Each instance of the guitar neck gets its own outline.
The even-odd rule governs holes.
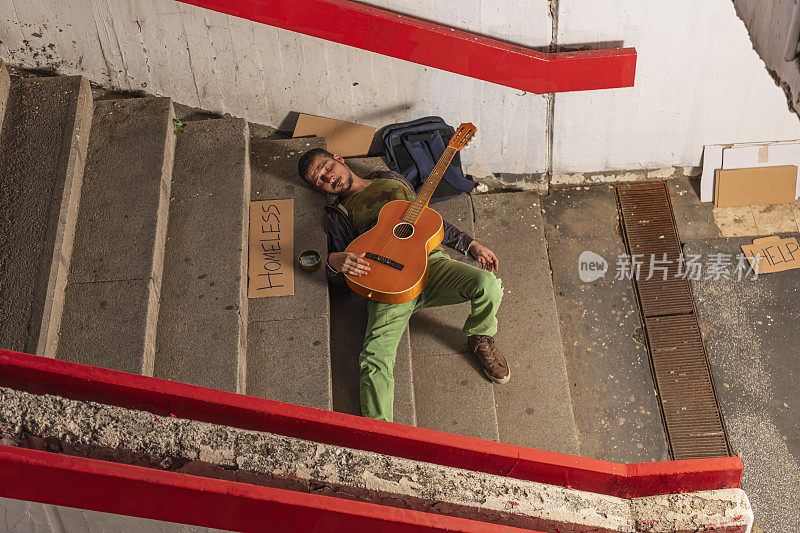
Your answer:
[[[448,146],[445,150],[417,196],[403,218],[403,221],[414,224],[423,210],[429,203],[436,188],[458,150]]]

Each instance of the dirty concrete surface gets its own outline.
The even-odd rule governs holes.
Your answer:
[[[153,376],[229,391],[244,392],[244,350],[246,343],[247,308],[247,227],[250,190],[249,132],[245,120],[199,120],[188,124],[176,142],[164,261]]]
[[[800,499],[796,490],[800,483],[800,403],[798,399],[798,381],[800,377],[800,361],[797,357],[800,338],[798,298],[800,294],[800,269],[761,275],[756,279],[731,275],[731,279],[707,277],[692,282],[698,314],[721,407],[734,453],[742,457],[744,468],[742,487],[749,495],[755,514],[755,523],[766,531],[777,533],[795,533],[800,525]],[[752,243],[752,237],[737,237],[688,242],[684,247],[684,254],[701,254],[704,260],[711,253],[732,254],[734,262],[742,244]]]
[[[755,512],[754,531],[795,532],[800,524],[800,502],[795,489],[800,483],[800,411],[795,404],[800,367],[796,355],[800,340],[798,294],[800,270],[762,275],[758,280],[702,279],[692,283],[698,313],[722,411],[734,452],[744,461],[743,489],[748,493]],[[668,459],[665,446],[660,458],[637,453],[626,440],[624,449],[618,443],[626,424],[613,427],[603,422],[626,416],[632,407],[622,402],[625,388],[637,387],[645,393],[652,385],[645,347],[636,348],[641,331],[630,282],[614,282],[614,258],[625,250],[615,228],[617,213],[612,186],[556,188],[542,202],[559,314],[573,389],[574,411],[581,435],[581,455],[625,462]],[[686,254],[701,254],[705,263],[708,253],[731,253],[734,263],[740,244],[752,242],[752,235],[770,234],[769,230],[792,226],[790,221],[723,220],[710,203],[699,203],[696,179],[680,178],[667,181],[680,236]],[[590,283],[580,283],[576,259],[582,250],[593,250],[610,262],[606,276]],[[653,440],[663,439],[663,428],[649,417],[633,426]],[[757,214],[792,213],[797,205],[787,207],[759,208]],[[590,359],[598,344],[619,358]],[[623,301],[622,318],[613,325],[608,319]],[[658,417],[657,399],[651,395],[653,416]],[[621,355],[633,351],[637,365]],[[608,375],[625,375],[628,380],[609,380]],[[742,234],[750,237],[721,237]]]
[[[617,209],[613,185],[555,188],[541,202],[557,307],[559,316],[579,441],[579,455],[623,463],[669,460],[668,451],[638,314],[632,282],[628,279],[616,279],[617,256],[626,252],[617,227]],[[578,270],[579,256],[583,251],[594,251],[608,263],[608,269],[602,277],[590,282],[581,281]]]
[[[708,202],[704,203],[699,200],[700,178],[681,177],[667,180],[667,184],[676,224],[681,243],[694,240],[717,238],[723,236],[714,220],[713,211],[713,203]]]
[[[29,80],[13,80],[0,133],[0,206],[0,299],[5,303],[0,308],[0,341],[4,348],[53,356],[58,342],[57,328],[63,305],[63,290],[67,277],[67,264],[62,258],[71,256],[74,231],[92,116],[89,82],[80,76]]]
[[[501,442],[570,454],[578,454],[578,442],[560,327],[554,295],[539,199],[535,193],[523,192],[473,196],[476,221],[476,238],[495,252],[500,260],[501,267],[497,274],[502,280],[504,292],[498,316],[499,325],[497,340],[510,365],[512,377],[507,384],[493,386],[497,409],[498,431]]]

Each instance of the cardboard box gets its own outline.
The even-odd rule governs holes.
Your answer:
[[[715,174],[717,169],[735,169],[757,167],[767,167],[789,165],[800,167],[800,140],[786,140],[780,141],[740,143],[711,145],[705,145],[703,155],[703,167],[700,191],[701,202],[712,202],[715,190]],[[798,176],[795,192],[795,199],[800,198],[800,176]]]
[[[769,167],[789,165],[800,166],[800,144],[796,141],[788,141],[763,144],[743,145],[737,144],[723,150],[723,169],[729,169],[757,167]],[[798,197],[800,189],[796,188],[794,198]]]
[[[743,168],[737,169],[721,169],[716,171],[714,201],[715,207],[725,207],[751,205],[764,205],[794,202],[797,182],[797,166],[791,165]]]
[[[327,151],[344,157],[365,156],[368,152],[377,128],[353,123],[310,115],[300,114],[293,133],[293,137],[316,136],[326,138]]]
[[[795,237],[782,238],[777,235],[755,239],[751,245],[741,245],[742,250],[747,258],[754,272],[759,274],[778,272],[791,269],[800,268],[800,247]]]

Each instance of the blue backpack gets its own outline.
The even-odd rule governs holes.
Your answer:
[[[432,116],[408,122],[390,125],[384,130],[382,138],[385,158],[388,168],[404,175],[411,182],[417,194],[435,166],[455,132],[454,128],[448,125],[440,117]],[[431,203],[441,201],[465,192],[469,193],[476,184],[465,176],[461,168],[459,153],[457,152],[432,196]]]

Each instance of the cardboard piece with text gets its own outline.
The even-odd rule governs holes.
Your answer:
[[[294,294],[293,199],[255,201],[250,203],[250,218],[248,276],[248,298],[255,298],[271,296],[285,296]]]
[[[755,239],[751,245],[740,245],[752,268],[757,274],[772,273],[796,268],[800,268],[800,247],[795,237],[782,238],[777,235]]]

